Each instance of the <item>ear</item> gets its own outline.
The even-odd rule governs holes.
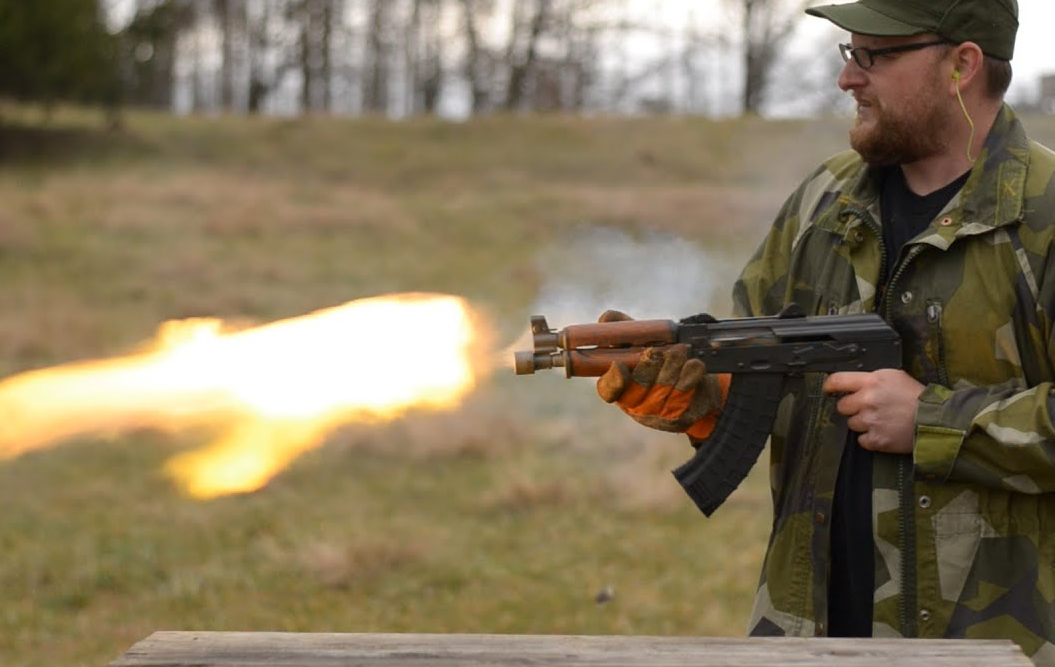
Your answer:
[[[954,94],[960,89],[968,87],[976,80],[981,73],[983,68],[984,55],[978,45],[972,42],[964,42],[953,49],[949,55],[948,65],[950,72],[950,92]]]

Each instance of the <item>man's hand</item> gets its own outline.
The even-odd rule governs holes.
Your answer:
[[[706,438],[713,429],[718,410],[723,402],[724,392],[717,376],[707,374],[705,366],[699,359],[689,359],[686,346],[646,348],[632,373],[623,363],[615,362],[597,382],[597,392],[603,400],[617,405],[635,420],[649,427],[672,432],[683,432],[697,439]],[[600,317],[599,322],[625,321],[632,318],[617,311],[607,311]]]
[[[831,394],[847,394],[837,401],[837,411],[848,418],[847,422],[850,429],[859,433],[858,443],[867,450],[891,453],[912,453],[914,446],[914,422],[918,398],[924,389],[923,385],[902,370],[883,369],[872,372],[839,372],[831,374],[824,383],[823,390]]]

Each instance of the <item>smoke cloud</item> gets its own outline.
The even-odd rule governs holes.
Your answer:
[[[539,270],[546,278],[540,290],[533,312],[545,314],[551,326],[558,328],[569,324],[593,321],[606,309],[620,310],[637,319],[676,319],[706,311],[718,317],[728,316],[728,297],[742,258],[729,256],[728,252],[701,248],[692,242],[674,235],[652,232],[634,234],[608,227],[584,226],[574,231],[560,247],[548,250],[539,257]]]

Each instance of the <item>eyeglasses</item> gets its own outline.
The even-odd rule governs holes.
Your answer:
[[[893,54],[914,51],[933,46],[951,43],[946,40],[938,40],[927,42],[915,43],[876,49],[864,47],[854,47],[850,44],[839,44],[840,53],[845,63],[852,59],[862,70],[869,70],[874,66],[876,57]]]

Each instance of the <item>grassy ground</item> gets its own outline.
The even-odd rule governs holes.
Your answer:
[[[423,119],[395,124],[379,120],[179,118],[130,114],[122,132],[108,132],[90,113],[61,111],[45,130],[26,130],[33,110],[6,108],[0,135],[0,376],[69,361],[122,354],[149,337],[163,320],[201,315],[265,322],[368,296],[412,289],[462,294],[492,319],[499,341],[512,341],[537,311],[557,326],[590,319],[610,305],[638,314],[675,317],[706,309],[724,315],[728,283],[791,186],[815,161],[843,145],[846,123],[652,119],[488,118],[461,125]],[[595,398],[590,382],[551,375],[516,379],[506,372],[484,380],[458,412],[414,415],[386,425],[348,425],[258,493],[201,502],[179,496],[160,472],[164,459],[200,440],[148,431],[82,438],[0,464],[0,656],[5,666],[102,666],[152,630],[166,629],[742,635],[770,521],[763,464],[715,517],[706,521],[685,499],[668,472],[690,454],[682,439],[638,427]],[[615,597],[599,605],[594,595],[609,586]]]

